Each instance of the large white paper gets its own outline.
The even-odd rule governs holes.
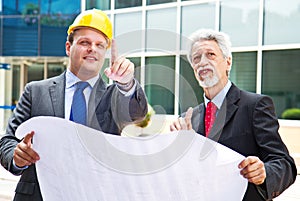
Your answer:
[[[217,201],[221,200],[236,201],[242,200],[248,182],[239,173],[238,165],[245,157],[221,145],[191,131],[172,132],[167,134],[136,138],[109,135],[81,125],[60,118],[50,117],[37,117],[24,122],[17,130],[16,135],[21,138],[27,133],[33,130],[35,134],[33,140],[33,148],[40,154],[40,159],[36,164],[37,173],[42,195],[45,201],[170,201]]]

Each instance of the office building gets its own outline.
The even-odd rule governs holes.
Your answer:
[[[230,35],[233,45],[233,64],[230,76],[231,80],[241,88],[250,91],[270,95],[274,101],[279,119],[283,111],[288,108],[300,108],[300,0],[181,0],[75,0],[0,0],[0,114],[0,130],[5,128],[6,122],[11,113],[11,109],[20,96],[26,83],[31,81],[45,79],[60,74],[65,70],[68,60],[65,54],[65,47],[66,33],[68,26],[80,11],[92,8],[102,9],[108,14],[113,23],[114,31],[120,54],[124,54],[136,64],[136,76],[144,88],[150,103],[159,114],[179,114],[186,110],[188,106],[194,106],[203,100],[203,92],[196,81],[186,58],[186,49],[187,37],[194,31],[201,28],[209,28],[226,32]],[[107,55],[106,65],[109,66],[109,51]]]

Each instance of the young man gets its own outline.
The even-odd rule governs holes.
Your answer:
[[[241,90],[229,80],[229,75],[232,63],[231,44],[228,36],[224,33],[211,30],[198,30],[190,36],[191,44],[188,56],[189,61],[194,71],[195,77],[204,91],[204,103],[188,110],[184,118],[180,118],[170,126],[170,130],[193,129],[198,133],[202,134],[238,152],[246,157],[237,167],[241,169],[240,173],[249,181],[248,187],[243,200],[246,201],[270,200],[280,194],[294,182],[296,177],[297,171],[294,161],[290,156],[286,147],[280,137],[278,131],[279,125],[276,117],[273,103],[270,97],[262,95],[251,93]]]
[[[20,181],[16,187],[14,201],[40,201],[42,198],[36,174],[35,163],[39,159],[39,155],[32,149],[31,143],[35,131],[29,133],[21,140],[15,137],[15,132],[19,125],[32,117],[41,116],[53,116],[68,119],[108,133],[119,135],[126,124],[132,123],[143,119],[147,112],[147,101],[144,93],[139,84],[134,78],[134,64],[124,57],[117,57],[117,51],[114,43],[112,40],[112,26],[110,21],[106,14],[99,10],[94,9],[82,12],[75,20],[68,30],[68,38],[65,46],[69,61],[68,68],[63,74],[46,80],[34,82],[27,84],[18,104],[9,121],[5,134],[0,141],[0,157],[2,166],[15,175],[21,175]],[[112,47],[112,59],[111,66],[104,71],[107,77],[113,80],[114,84],[107,86],[101,78],[99,74],[105,59],[105,53],[109,47]],[[82,101],[80,107],[75,107],[78,103],[79,98]],[[74,96],[78,92],[80,98]]]

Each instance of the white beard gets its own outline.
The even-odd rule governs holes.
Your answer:
[[[219,81],[219,77],[218,79],[217,75],[214,74],[211,78],[209,77],[205,78],[203,81],[201,80],[198,81],[200,86],[204,88],[207,88],[212,87],[218,83]]]

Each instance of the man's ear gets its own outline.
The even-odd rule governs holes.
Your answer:
[[[70,52],[71,44],[69,41],[66,41],[65,46],[66,55],[69,56],[70,56]]]
[[[227,66],[227,71],[230,71],[231,70],[232,62],[232,57],[228,57],[226,60]]]

